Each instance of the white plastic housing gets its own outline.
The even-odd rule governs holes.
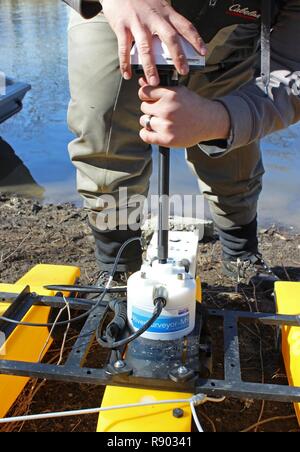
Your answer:
[[[174,66],[173,60],[166,45],[155,35],[153,38],[153,52],[155,57],[155,61],[157,66]],[[181,44],[189,64],[191,68],[200,68],[205,66],[205,57],[199,55],[189,42],[180,36]],[[135,66],[142,66],[142,62],[136,45],[134,45],[131,52],[131,64]]]
[[[196,277],[197,263],[198,257],[199,235],[199,230],[194,232],[190,231],[169,231],[169,258],[173,260],[178,263],[183,260],[187,260],[190,266],[189,273],[194,277]],[[147,250],[147,260],[152,261],[156,258],[158,253],[157,248],[158,238],[158,234],[159,233],[155,232]]]
[[[128,279],[128,321],[133,331],[140,329],[152,316],[154,309],[154,295],[160,287],[168,293],[167,304],[161,315],[154,324],[142,337],[153,340],[174,340],[179,339],[189,334],[194,330],[196,314],[196,284],[194,279],[190,274],[186,273],[184,268],[177,266],[175,262],[171,261],[167,264],[161,264],[156,260],[151,266],[147,265],[143,265],[141,271],[134,274]]]

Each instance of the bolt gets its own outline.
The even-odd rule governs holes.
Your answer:
[[[184,416],[184,412],[183,410],[179,408],[175,408],[173,411],[173,416],[178,419],[182,418]]]
[[[119,369],[118,370],[122,369],[127,365],[123,362],[125,361],[119,360],[115,362],[114,365],[115,369]]]
[[[141,277],[142,279],[146,279],[147,277],[147,276],[146,272],[141,272]]]
[[[184,366],[182,366],[178,368],[178,374],[181,375],[185,375],[190,371]]]
[[[184,275],[181,273],[180,272],[177,276],[177,279],[181,281],[185,280],[184,279]]]

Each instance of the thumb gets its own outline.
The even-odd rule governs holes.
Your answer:
[[[153,102],[158,101],[168,93],[168,90],[164,88],[158,87],[153,87],[149,85],[147,85],[142,87],[139,91],[139,96],[140,100],[147,102]]]

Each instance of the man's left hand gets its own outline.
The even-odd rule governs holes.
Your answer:
[[[140,119],[140,123],[143,128],[140,133],[142,140],[150,145],[154,144],[166,147],[184,148],[188,148],[203,142],[219,139],[228,139],[230,132],[230,117],[225,107],[219,102],[206,99],[196,94],[184,87],[167,88],[159,87],[152,87],[148,85],[141,78],[140,82],[141,88],[139,92],[139,96],[142,102],[141,109],[144,114]],[[151,131],[147,126],[151,115]]]

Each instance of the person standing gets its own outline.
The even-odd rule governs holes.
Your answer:
[[[300,50],[297,43],[300,37],[300,0],[273,1],[269,0],[240,1],[222,0],[175,0],[171,2],[162,0],[63,0],[73,8],[69,28],[69,67],[71,98],[68,124],[77,137],[70,145],[70,156],[77,169],[78,189],[89,212],[89,221],[95,237],[97,259],[104,278],[112,266],[119,249],[126,240],[138,234],[136,225],[124,225],[120,222],[114,230],[103,231],[97,228],[97,219],[103,208],[98,200],[104,195],[115,196],[119,218],[123,218],[121,210],[134,208],[117,199],[119,187],[127,187],[129,197],[136,195],[147,196],[152,168],[151,144],[187,148],[187,159],[200,179],[202,190],[209,203],[213,218],[219,233],[223,251],[223,270],[226,275],[241,281],[272,285],[277,278],[266,264],[258,249],[257,226],[257,206],[262,187],[264,169],[260,147],[260,138],[295,123],[300,120]],[[155,33],[168,47],[180,77],[180,87],[168,89],[159,87],[159,79],[151,47],[152,38]],[[206,69],[191,75],[180,43],[180,36],[188,40],[199,54],[207,56]],[[117,278],[126,273],[138,270],[141,264],[141,248],[133,243],[124,254],[119,264]],[[145,76],[138,93],[138,81],[130,66],[130,51],[134,41],[137,45],[143,64]]]

